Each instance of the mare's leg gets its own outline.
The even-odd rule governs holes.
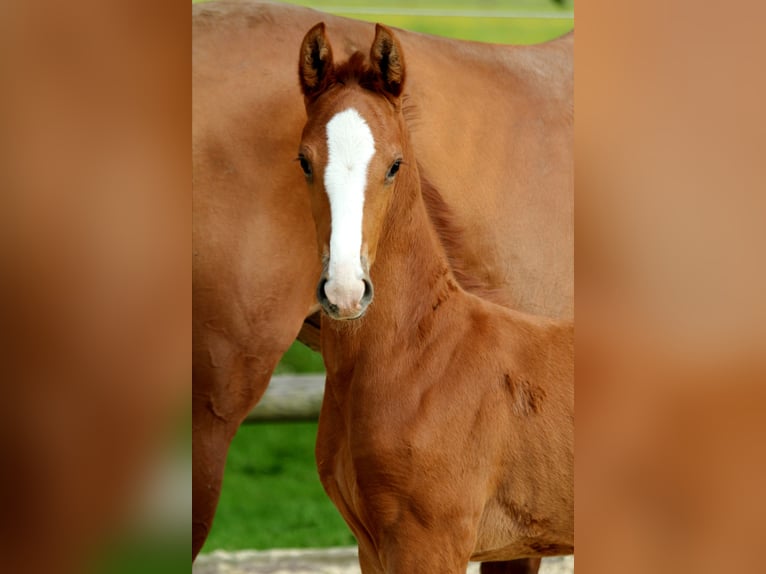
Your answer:
[[[237,423],[219,418],[209,409],[207,398],[195,396],[193,400],[193,453],[192,470],[193,488],[192,511],[192,560],[194,560],[202,547],[210,531],[220,495],[222,481],[226,459],[230,443],[238,427]]]
[[[541,563],[541,558],[525,558],[502,562],[486,562],[481,564],[480,570],[481,574],[537,574]]]
[[[208,536],[219,499],[226,458],[231,441],[241,423],[265,392],[275,366],[299,331],[307,304],[298,298],[297,304],[281,308],[284,312],[278,317],[262,312],[256,329],[251,332],[244,332],[233,327],[232,323],[194,318],[193,335],[193,441],[192,445],[193,457],[192,560],[196,556]]]
[[[192,559],[194,559],[208,537],[219,499],[226,458],[230,444],[241,422],[261,397],[270,380],[271,370],[265,371],[262,375],[248,379],[246,373],[237,371],[236,365],[231,365],[227,373],[215,373],[209,368],[198,363],[194,365],[193,384],[193,426],[192,447],[193,451],[192,470],[193,485],[192,528]],[[220,400],[225,393],[232,393],[228,400]],[[228,380],[222,380],[218,377],[228,375]]]

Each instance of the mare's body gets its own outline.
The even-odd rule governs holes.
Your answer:
[[[309,27],[324,18],[331,27],[336,51],[346,54],[372,41],[374,25],[286,5],[228,2],[193,5],[193,113],[194,211],[193,316],[193,556],[198,552],[208,533],[217,504],[228,446],[241,421],[264,392],[276,363],[298,333],[306,316],[316,310],[315,287],[321,268],[316,258],[316,241],[307,196],[293,191],[304,184],[293,160],[305,113],[296,82],[294,50]],[[402,31],[399,36],[407,52],[410,77],[407,94],[412,139],[420,162],[450,208],[463,240],[449,245],[449,258],[503,301],[519,309],[551,316],[572,315],[573,253],[572,164],[572,37],[530,47],[495,46],[451,40]]]
[[[426,209],[416,155],[402,113],[401,95],[406,74],[402,47],[388,28],[379,27],[366,65],[360,53],[337,68],[322,24],[307,33],[301,48],[300,75],[308,117],[299,154],[310,193],[322,268],[317,294],[323,309],[320,346],[328,373],[316,447],[319,478],[358,539],[363,573],[464,572],[469,560],[504,560],[572,553],[574,548],[573,451],[573,323],[536,317],[489,302],[463,290],[455,278]]]

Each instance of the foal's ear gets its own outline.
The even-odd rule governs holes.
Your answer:
[[[397,98],[402,94],[405,77],[405,63],[400,43],[392,31],[388,27],[376,23],[376,32],[370,53],[371,67],[379,76],[383,83],[383,87],[387,93]]]
[[[302,91],[307,101],[313,100],[325,90],[330,83],[333,75],[333,59],[331,46],[326,36],[324,22],[320,22],[311,28],[304,37],[300,50],[299,67],[299,75]]]

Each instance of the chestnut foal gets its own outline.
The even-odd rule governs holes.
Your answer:
[[[321,347],[328,375],[320,419],[316,450],[320,481],[358,539],[360,561],[363,573],[464,573],[469,560],[494,561],[531,557],[527,567],[536,571],[537,557],[573,553],[573,325],[529,316],[470,295],[459,287],[425,208],[418,169],[401,109],[406,62],[394,32],[378,24],[368,62],[357,52],[344,65],[335,66],[323,23],[309,30],[300,48],[299,75],[308,116],[298,155],[309,189],[323,270],[316,294],[322,307]]]

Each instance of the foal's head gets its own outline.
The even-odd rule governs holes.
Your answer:
[[[378,24],[367,64],[362,54],[356,52],[345,65],[335,66],[324,23],[313,26],[304,39],[300,50],[299,75],[308,117],[303,133],[298,157],[310,191],[312,207],[323,264],[323,271],[317,289],[318,300],[327,314],[336,319],[356,319],[364,314],[373,297],[373,287],[369,275],[386,214],[405,150],[406,130],[402,116],[400,99],[405,75],[405,66],[399,42],[389,29]]]

